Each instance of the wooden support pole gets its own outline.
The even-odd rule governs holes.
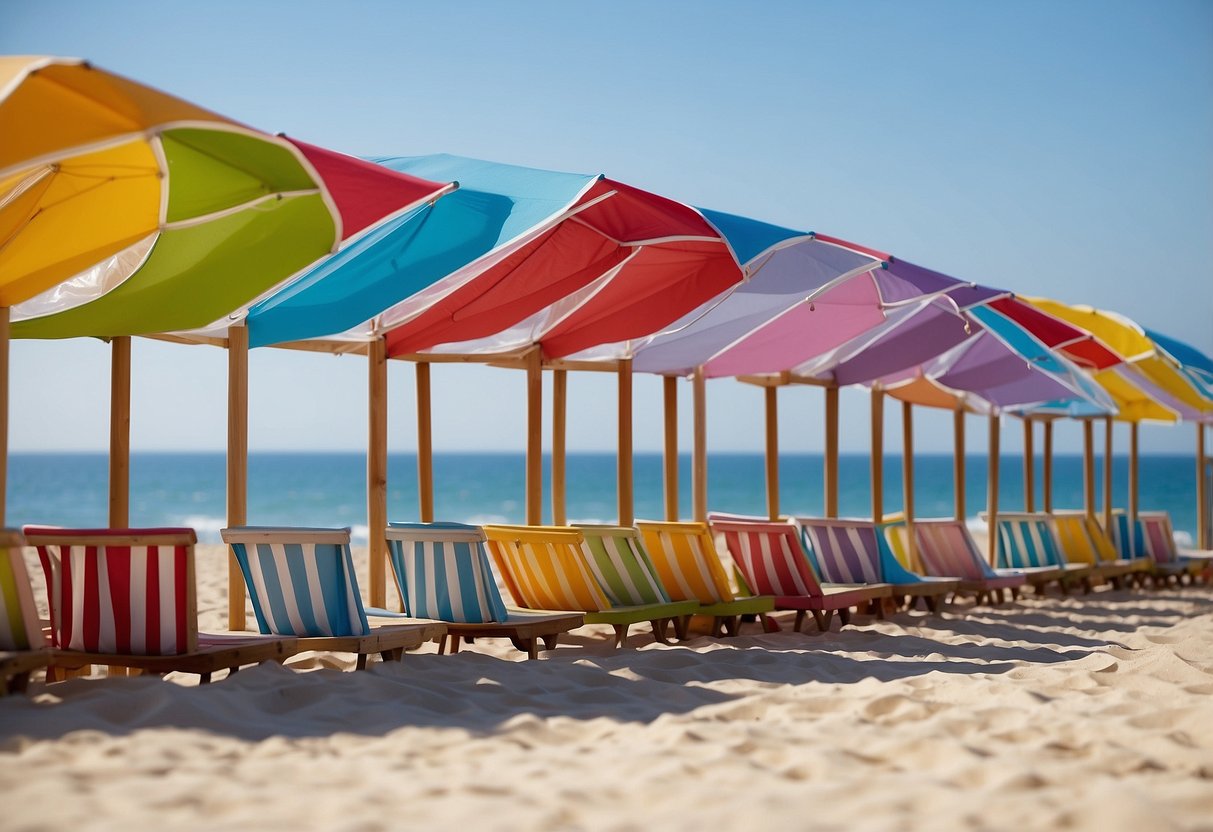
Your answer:
[[[903,483],[903,510],[906,527],[906,542],[908,563],[914,568],[919,568],[914,527],[914,487],[913,408],[910,402],[902,401],[902,427],[903,431],[902,442],[903,463],[902,467]]]
[[[1206,469],[1207,459],[1205,429],[1204,424],[1197,422],[1196,427],[1196,432],[1197,496],[1197,547],[1203,549],[1211,548],[1210,532],[1206,510],[1207,492]]]
[[[542,523],[542,378],[541,351],[538,346],[527,353],[524,359],[527,383],[527,426],[525,503],[526,521],[527,525],[538,525]]]
[[[693,408],[693,449],[692,468],[693,490],[693,514],[696,521],[705,522],[707,518],[707,463],[706,440],[706,387],[702,368],[697,368],[692,378]]]
[[[227,525],[231,527],[247,525],[248,443],[248,331],[244,325],[230,327],[228,333],[228,390],[227,483]],[[228,628],[233,631],[242,631],[246,629],[245,610],[246,591],[240,566],[234,555],[229,552],[228,597]]]
[[[1130,422],[1129,490],[1128,499],[1129,520],[1131,528],[1135,526],[1139,511],[1139,422]]]
[[[1000,434],[999,415],[991,414],[989,418],[989,450],[987,496],[987,512],[989,527],[987,554],[990,564],[996,566],[997,557],[999,482],[1000,448]]]
[[[9,405],[10,333],[10,308],[0,306],[0,529],[6,526],[7,473],[8,469]]]
[[[633,494],[634,480],[633,465],[634,461],[633,448],[632,393],[633,395],[632,360],[624,358],[619,361],[617,373],[618,383],[618,413],[617,478],[618,520],[620,526],[632,526],[634,521],[634,498]]]
[[[566,499],[566,445],[567,411],[567,370],[555,369],[553,375],[552,447],[551,452],[551,499],[553,524],[564,526],[567,522]]]
[[[825,436],[824,499],[825,517],[835,519],[838,515],[838,462],[839,440],[839,395],[838,386],[825,387]]]
[[[109,500],[108,523],[111,528],[129,528],[131,383],[131,337],[119,336],[111,339],[111,399],[109,469]]]
[[[778,426],[778,388],[774,386],[764,387],[765,423],[765,465],[766,495],[768,515],[771,520],[778,520],[780,515],[779,502],[779,449]]]
[[[1094,519],[1096,515],[1096,505],[1094,459],[1093,419],[1088,418],[1082,420],[1083,432],[1083,480],[1084,510],[1088,518]]]
[[[387,521],[387,355],[385,338],[379,337],[368,344],[368,433],[367,456],[367,508],[369,547],[369,593],[372,606],[382,608],[386,607],[386,582],[387,548],[385,533]],[[432,499],[430,509],[432,520]]]
[[[1031,513],[1035,511],[1035,460],[1034,437],[1034,424],[1030,418],[1024,417],[1022,421],[1024,433],[1023,442],[1023,471],[1024,511]]]
[[[1047,513],[1053,512],[1053,419],[1048,419],[1043,421],[1042,488],[1043,510]]]
[[[1106,530],[1111,534],[1113,515],[1113,421],[1110,416],[1104,418],[1104,457],[1103,480],[1103,523]]]
[[[871,391],[871,445],[870,454],[871,504],[872,521],[878,523],[882,522],[884,515],[883,498],[884,488],[883,477],[884,393],[880,387],[874,386]]]
[[[431,365],[427,362],[416,362],[415,368],[416,403],[417,415],[417,447],[419,514],[421,522],[429,523],[434,521],[435,512],[434,503],[434,488],[432,431]]]
[[[679,519],[678,457],[677,378],[672,376],[665,376],[663,381],[664,427],[663,461],[664,465],[663,489],[665,520],[673,522]]]
[[[966,518],[966,491],[965,420],[966,414],[963,408],[953,411],[954,447],[953,472],[954,476],[954,519],[963,522]]]

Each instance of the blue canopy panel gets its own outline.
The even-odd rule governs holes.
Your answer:
[[[785,228],[749,218],[701,208],[696,208],[710,224],[718,230],[728,243],[738,261],[743,267],[774,246],[792,239],[810,237],[809,233]]]
[[[1188,344],[1150,330],[1145,329],[1146,335],[1180,364],[1180,371],[1197,389],[1203,396],[1213,399],[1213,359]]]
[[[600,176],[552,172],[441,154],[417,157],[384,157],[371,160],[395,170],[435,181],[458,181],[460,189],[375,229],[309,270],[281,291],[254,305],[246,316],[251,347],[337,334],[351,329],[529,231],[546,224],[567,210]]]

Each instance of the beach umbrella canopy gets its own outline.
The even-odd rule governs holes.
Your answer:
[[[1080,305],[1070,305],[1042,298],[1023,298],[1032,306],[1089,332],[1121,359],[1122,363],[1095,371],[1094,378],[1123,403],[1117,418],[1129,421],[1152,420],[1173,421],[1177,418],[1200,421],[1213,418],[1213,399],[1205,396],[1200,387],[1181,371],[1179,364],[1156,345],[1139,325],[1123,315]]]
[[[440,154],[416,157],[388,157],[377,159],[382,169],[429,180],[460,182],[457,192],[387,222],[337,254],[314,266],[283,290],[267,296],[249,308],[246,319],[252,346],[320,338],[361,343],[375,336],[381,328],[380,317],[398,323],[410,314],[394,307],[407,299],[413,299],[407,310],[422,309],[463,284],[471,275],[500,263],[571,214],[601,177],[548,171]]]
[[[1156,346],[1178,365],[1179,370],[1201,393],[1206,398],[1213,399],[1213,359],[1188,344],[1153,330],[1145,329],[1146,334]]]
[[[14,337],[48,338],[145,334],[204,326],[253,299],[387,216],[438,196],[451,186],[401,176],[347,156],[260,132],[165,93],[70,58],[5,57],[0,62],[0,244],[0,304],[11,307]]]
[[[697,211],[681,203],[599,175],[567,206],[501,255],[476,262],[382,314],[380,322],[391,356],[405,355],[445,345],[444,350],[493,354],[540,344],[548,357],[558,358],[604,343],[617,342],[653,333],[743,279],[742,270],[722,235]]]

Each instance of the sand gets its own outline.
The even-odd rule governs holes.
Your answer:
[[[852,627],[822,635],[756,632],[721,641],[701,637],[673,647],[658,647],[637,633],[623,651],[611,651],[604,629],[579,631],[538,663],[506,647],[483,642],[456,657],[422,653],[360,673],[344,672],[349,657],[304,657],[296,669],[264,665],[203,688],[184,678],[78,679],[0,700],[0,829],[190,828],[331,829],[756,829],[970,829],[1213,830],[1213,590],[1201,587],[1031,599],[999,608],[951,607],[940,617],[904,612],[885,622],[859,616]],[[200,613],[205,627],[222,628],[225,583],[222,550],[200,549]]]

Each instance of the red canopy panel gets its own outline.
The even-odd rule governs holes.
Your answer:
[[[1014,298],[1003,298],[989,303],[990,307],[1017,323],[1051,349],[1058,349],[1071,359],[1083,366],[1103,369],[1121,363],[1121,359],[1105,347],[1090,333]]]
[[[386,217],[413,205],[438,196],[449,188],[449,184],[433,182],[389,169],[379,165],[290,138],[284,137],[298,148],[320,176],[337,206],[342,220],[343,240],[347,239]]]
[[[394,356],[422,351],[439,345],[485,338],[505,330],[619,269],[603,288],[544,337],[544,351],[552,356],[566,355],[586,347],[646,335],[670,323],[742,278],[741,271],[717,233],[700,214],[684,204],[605,178],[589,189],[561,222],[498,263],[471,278],[429,308],[385,334],[389,354]]]

